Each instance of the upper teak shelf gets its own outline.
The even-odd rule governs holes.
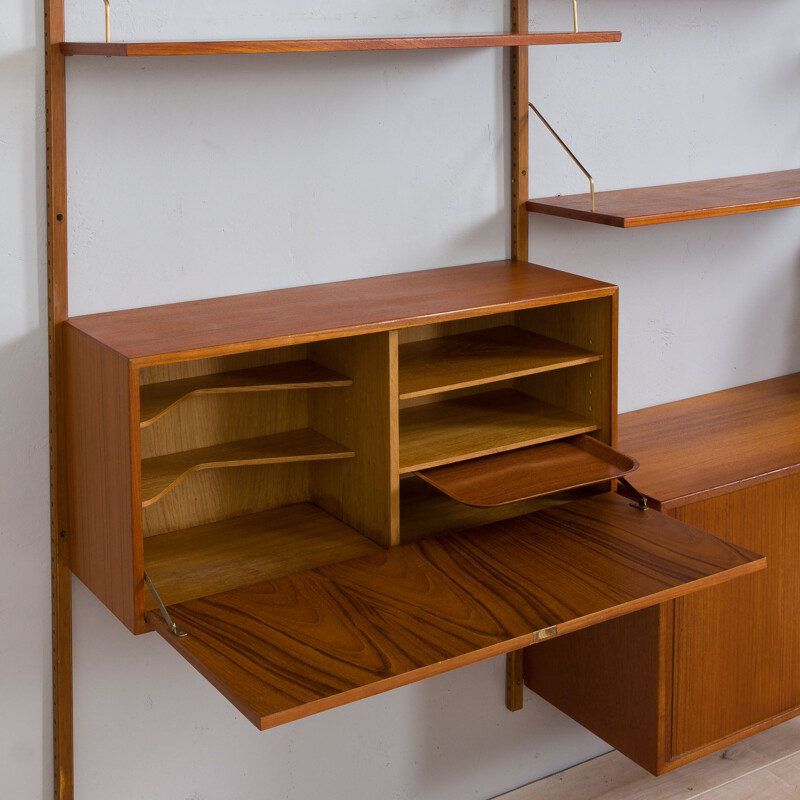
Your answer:
[[[130,43],[60,42],[60,50],[65,56],[80,55],[137,57],[193,55],[334,52],[467,48],[604,43],[613,43],[621,41],[621,31],[591,31],[587,32],[551,32],[432,36],[382,37],[323,39],[188,42],[134,42]]]
[[[623,228],[628,228],[770,210],[800,205],[800,169],[784,171],[729,178],[597,193],[595,208],[592,212],[588,194],[544,198],[527,201],[527,211]]]

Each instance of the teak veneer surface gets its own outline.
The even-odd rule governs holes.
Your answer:
[[[412,472],[461,460],[492,454],[595,430],[598,426],[594,422],[560,407],[552,405],[512,389],[502,389],[404,409],[400,411],[400,473]]]
[[[97,42],[62,42],[60,46],[64,55],[124,56],[169,56],[192,55],[370,51],[496,47],[516,47],[534,45],[549,45],[620,42],[622,33],[615,31],[593,31],[589,32],[555,32],[434,36],[381,37],[326,39],[302,39],[234,41],[101,43]]]
[[[627,500],[608,494],[454,535],[449,535],[172,606],[169,613],[189,634],[181,639],[170,634],[159,612],[149,612],[148,619],[167,641],[191,662],[257,726],[264,729],[532,644],[551,626],[563,634],[765,567],[764,558],[660,514],[632,508]]]
[[[177,603],[336,562],[380,551],[381,547],[311,503],[301,503],[150,537],[144,540],[144,565],[165,604]],[[150,610],[157,607],[154,598],[146,591],[146,608]]]
[[[352,280],[77,317],[66,323],[142,366],[247,351],[262,346],[277,346],[438,322],[615,294],[617,288],[610,284],[519,261],[500,261]]]
[[[602,192],[596,193],[596,210],[592,213],[589,194],[552,197],[530,200],[527,204],[528,211],[625,228],[754,212],[800,205],[800,169],[786,171],[651,187]]]
[[[271,464],[350,458],[354,456],[353,452],[310,428],[306,428],[244,440],[230,442],[192,450],[173,453],[142,460],[142,506],[147,507],[158,500],[190,474],[199,470]]]
[[[800,373],[798,373],[620,415],[619,421],[619,440],[621,449],[632,454],[641,464],[634,481],[637,488],[663,509],[673,508],[777,477],[800,471]]]
[[[599,354],[509,325],[496,328],[402,344],[399,353],[399,391],[401,400],[447,390],[451,390],[597,361],[603,357]]]
[[[418,476],[448,496],[464,504],[479,507],[494,507],[531,499],[553,493],[577,488],[618,478],[636,469],[638,463],[589,436],[584,435],[417,472]]]
[[[307,359],[298,361],[286,362],[147,385],[140,387],[140,409],[141,427],[149,426],[177,405],[193,396],[217,393],[250,392],[351,386],[352,380]]]

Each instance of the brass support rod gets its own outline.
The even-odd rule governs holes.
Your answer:
[[[572,0],[573,10],[573,18],[574,32],[577,33],[579,32],[578,9],[578,0]]]
[[[104,0],[105,14],[105,39],[106,43],[111,43],[110,13],[110,4],[109,0]]]
[[[594,179],[566,144],[547,121],[538,109],[534,106],[532,102],[527,103],[530,108],[567,153],[574,162],[588,179],[590,186],[590,191],[591,211],[595,212],[595,188]]]

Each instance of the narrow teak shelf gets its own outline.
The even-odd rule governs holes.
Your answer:
[[[326,39],[301,39],[234,41],[101,43],[97,42],[61,42],[60,48],[63,55],[119,56],[126,57],[237,54],[339,52],[497,47],[509,47],[620,42],[620,31],[593,31],[589,32],[544,32],[434,36],[377,37]]]
[[[607,481],[624,476],[637,468],[638,462],[589,436],[583,435],[562,440],[417,472],[418,476],[448,496],[466,505],[488,508],[505,505]]]
[[[800,169],[712,180],[596,193],[596,211],[591,211],[589,194],[543,198],[528,201],[527,208],[531,212],[585,221],[622,228],[627,228],[785,208],[800,205]]]
[[[490,392],[403,409],[400,413],[400,473],[407,473],[445,464],[514,449],[596,430],[597,424],[579,415],[512,389],[501,389]]]
[[[146,538],[143,543],[145,568],[166,604],[177,603],[290,574],[380,551],[380,547],[339,520],[310,503],[301,503]],[[156,609],[155,600],[148,591],[146,595],[146,610]]]
[[[142,506],[147,507],[156,502],[190,474],[201,470],[284,463],[352,458],[353,452],[310,428],[305,428],[239,441],[229,442],[197,449],[172,453],[142,460]]]
[[[457,389],[597,361],[603,357],[599,354],[512,326],[503,326],[491,329],[404,344],[399,348],[399,395],[402,400],[443,391]]]
[[[549,510],[335,564],[171,606],[168,612],[189,635],[180,639],[171,633],[159,612],[149,612],[148,619],[168,643],[192,663],[259,728],[265,729],[586,627],[764,567],[766,559],[656,512],[633,509],[627,500],[606,494]]]
[[[351,385],[353,381],[308,359],[287,362],[174,381],[169,381],[142,386],[140,390],[140,426],[145,429],[173,408],[191,397],[206,394],[340,387]]]

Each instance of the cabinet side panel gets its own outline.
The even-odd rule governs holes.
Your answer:
[[[608,297],[517,312],[516,323],[519,327],[602,354],[603,358],[598,362],[518,379],[517,384],[519,388],[545,401],[562,406],[595,421],[598,425],[597,438],[614,446],[616,436],[617,375],[616,353],[617,347],[617,298],[615,294]]]
[[[673,750],[676,757],[702,747],[800,705],[800,627],[797,623],[798,579],[800,572],[800,476],[793,476],[686,506],[677,510],[678,518],[730,541],[767,555],[768,569],[676,601],[676,645]]]
[[[70,500],[70,550],[72,571],[132,631],[135,624],[135,590],[142,591],[135,576],[141,574],[141,542],[136,547],[132,496],[131,397],[129,366],[127,360],[66,325],[65,334],[66,364],[66,406],[68,454],[68,488]]]
[[[672,603],[666,603],[526,648],[524,652],[524,680],[529,688],[641,766],[655,774],[662,772],[665,757],[663,752],[666,706],[665,674],[670,650]]]
[[[311,500],[385,548],[395,545],[399,542],[399,462],[397,332],[392,331],[316,343],[310,347],[312,359],[352,379],[353,386],[314,394],[309,400],[309,416],[311,427],[355,451],[355,458],[329,463],[320,462],[310,466]]]

